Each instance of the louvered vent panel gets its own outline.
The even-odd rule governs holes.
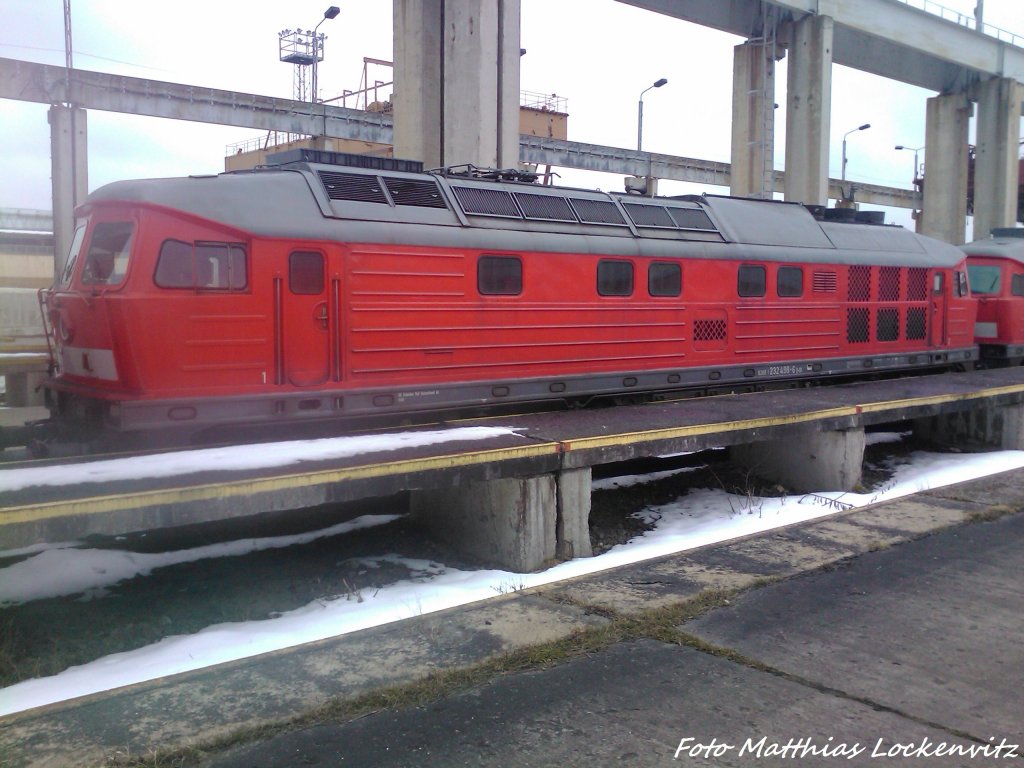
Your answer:
[[[515,193],[515,198],[527,219],[533,219],[563,221],[575,222],[576,218],[566,198],[528,193]]]
[[[521,217],[510,192],[502,190],[486,189],[453,185],[456,196],[466,213],[473,214],[520,218]]]
[[[377,203],[388,203],[387,198],[377,177],[370,175],[351,174],[326,171],[318,171],[319,176],[330,199]]]
[[[705,212],[701,210],[695,209],[678,208],[668,207],[668,212],[678,228],[689,229],[717,231],[715,226]]]
[[[676,226],[674,222],[664,207],[660,206],[629,203],[625,203],[624,207],[632,220],[638,226],[662,227],[675,228]]]
[[[837,289],[837,276],[835,272],[825,272],[815,271],[812,277],[812,293],[831,294],[836,293]]]
[[[407,179],[391,177],[385,177],[384,181],[390,194],[396,205],[403,206],[438,208],[448,208],[436,183],[428,180]]]
[[[587,223],[620,225],[624,226],[626,223],[616,205],[609,201],[592,200],[588,199],[570,198],[569,202],[582,222]]]

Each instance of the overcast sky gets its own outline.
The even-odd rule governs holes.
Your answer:
[[[656,79],[666,76],[669,84],[644,98],[644,148],[650,151],[724,161],[729,161],[732,54],[740,38],[632,8],[610,0],[522,0],[522,89],[564,96],[568,101],[570,140],[624,147],[635,147],[637,96]],[[78,68],[282,97],[293,94],[293,67],[279,61],[278,34],[282,29],[314,26],[330,3],[319,0],[220,2],[193,0],[159,3],[143,0],[72,0],[74,63]],[[836,66],[833,73],[831,176],[839,176],[841,134],[866,122],[873,127],[848,138],[849,179],[908,188],[913,174],[913,153],[894,151],[894,145],[924,145],[925,101],[933,93]],[[91,111],[89,115],[89,189],[119,179],[222,171],[225,145],[259,135],[258,131]],[[50,208],[49,134],[45,106],[0,99],[0,116],[5,148],[0,157],[0,207]],[[324,99],[359,87],[364,57],[391,60],[391,0],[338,0],[342,13],[319,28],[328,35],[318,77]],[[0,56],[61,65],[64,61],[62,0],[0,0]],[[1019,0],[984,0],[986,22],[1024,35],[1024,4]],[[568,171],[562,180],[575,185],[621,189],[621,180]],[[783,167],[785,109],[777,110],[776,168]],[[786,59],[778,66],[776,101],[785,104]],[[970,16],[976,0],[943,0],[943,5]],[[371,66],[370,80],[391,80],[390,70]],[[662,192],[680,191],[666,184]]]

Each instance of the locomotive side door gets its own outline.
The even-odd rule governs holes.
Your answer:
[[[935,270],[931,277],[932,282],[930,299],[929,340],[929,345],[941,347],[947,345],[947,322],[946,275],[941,271]]]
[[[283,353],[286,382],[301,387],[323,384],[329,378],[331,309],[328,292],[326,255],[322,251],[308,250],[297,250],[289,253],[287,278],[284,285],[283,318]]]

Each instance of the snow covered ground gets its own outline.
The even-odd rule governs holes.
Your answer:
[[[869,504],[1024,466],[1024,451],[1005,451],[980,454],[913,453],[910,463],[899,466],[890,482],[873,494],[825,493],[762,499],[730,495],[721,490],[692,491],[669,504],[647,508],[640,514],[654,525],[650,531],[599,556],[562,563],[540,573],[522,574],[498,570],[467,571],[426,560],[413,560],[389,553],[364,560],[370,569],[386,561],[403,563],[414,576],[353,600],[351,595],[326,596],[305,606],[265,620],[210,626],[195,634],[174,636],[143,648],[102,658],[49,677],[25,681],[0,690],[0,716],[71,698],[364,629],[486,599],[515,590],[539,586],[836,513],[843,509]],[[0,604],[10,604],[62,595],[96,595],[122,580],[140,579],[162,567],[209,558],[236,556],[257,550],[289,546],[389,522],[396,516],[368,516],[319,531],[291,536],[246,540],[155,554],[89,549],[73,542],[21,551],[25,558],[0,570]],[[595,482],[595,489],[648,482],[658,476],[616,478]],[[110,478],[109,468],[93,475],[97,481]],[[900,439],[891,436],[873,436],[874,441]],[[39,477],[29,477],[30,484],[45,481]]]

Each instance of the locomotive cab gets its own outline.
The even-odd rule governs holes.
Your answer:
[[[975,337],[980,349],[982,358],[990,364],[1018,364],[1024,361],[1024,229],[995,229],[990,238],[970,243],[966,247],[971,294],[978,303]]]

